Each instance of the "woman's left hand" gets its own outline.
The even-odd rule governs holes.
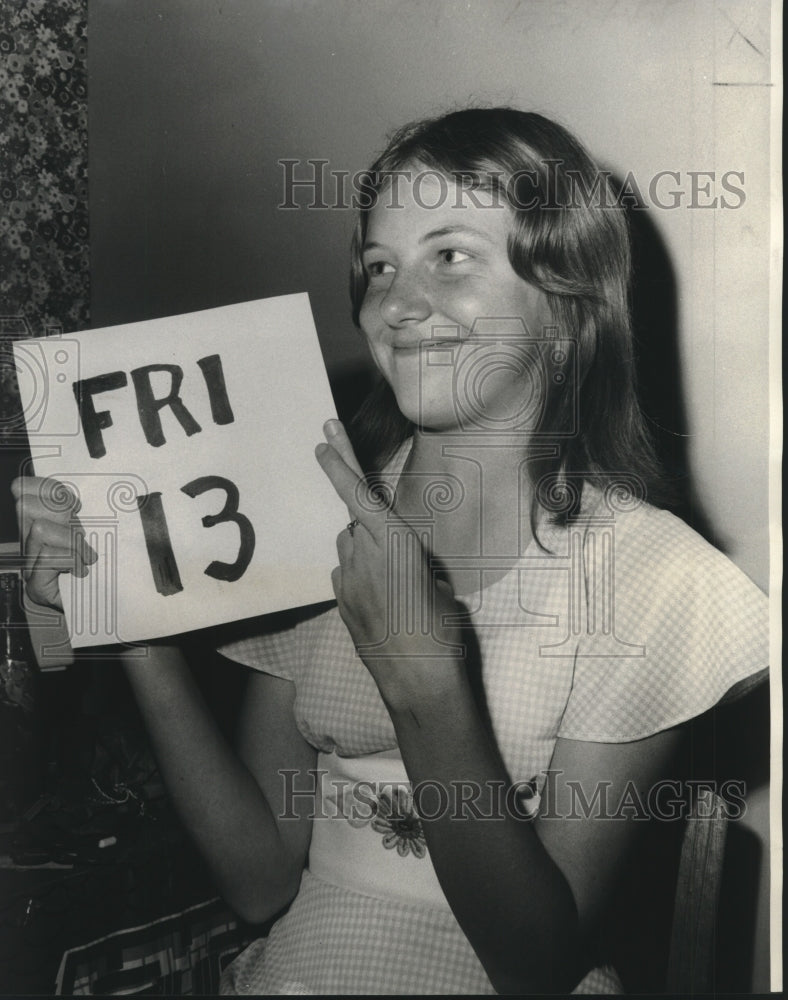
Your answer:
[[[459,627],[446,622],[447,617],[468,613],[455,599],[450,584],[436,579],[435,569],[416,531],[383,501],[377,501],[366,483],[341,422],[329,421],[324,427],[328,443],[316,446],[316,457],[345,504],[354,527],[347,526],[336,538],[340,565],[331,574],[341,617],[347,626],[359,654],[376,681],[389,708],[406,707],[427,698],[440,697],[464,675],[462,638]]]

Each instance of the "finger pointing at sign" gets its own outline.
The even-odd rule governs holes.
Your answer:
[[[341,424],[332,422],[325,429],[330,443],[317,445],[317,459],[348,510],[350,518],[360,520],[355,532],[340,531],[336,544],[340,563],[331,576],[340,614],[363,661],[375,679],[388,705],[410,703],[413,698],[430,697],[455,681],[462,639],[455,627],[446,625],[447,615],[455,617],[460,609],[448,584],[439,585],[420,534],[382,501],[376,507]],[[407,621],[395,621],[405,608]]]
[[[327,440],[340,455],[348,466],[362,479],[363,474],[354,452],[350,441],[343,425],[339,420],[329,420],[324,425],[323,429]]]
[[[328,442],[319,444],[315,450],[316,457],[340,497],[346,505],[351,522],[357,521],[380,543],[384,538],[386,521],[395,516],[383,502],[378,501],[370,491],[343,426],[339,421],[329,421],[324,428]]]

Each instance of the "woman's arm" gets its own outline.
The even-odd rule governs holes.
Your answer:
[[[534,823],[518,817],[510,806],[499,807],[488,790],[509,780],[492,739],[487,735],[469,694],[458,693],[391,712],[410,781],[436,782],[448,792],[449,809],[423,825],[434,867],[454,913],[499,993],[569,992],[588,970],[584,942],[601,914],[638,834],[639,824],[631,818],[621,820],[583,814],[582,801],[593,803],[595,794],[603,794],[612,805],[637,788],[644,802],[648,788],[666,773],[681,736],[675,729],[633,744],[591,744],[558,739],[550,766],[551,793],[544,812]],[[465,803],[479,789],[474,808]]]
[[[212,867],[225,898],[247,919],[256,923],[274,914],[295,895],[307,854],[311,830],[306,801],[299,797],[289,810],[299,818],[283,820],[283,785],[279,771],[285,767],[306,771],[315,764],[316,755],[297,730],[293,715],[294,687],[289,681],[261,674],[250,677],[242,718],[238,754],[228,745],[200,693],[184,657],[175,645],[157,644],[120,654],[142,713],[170,795],[187,828]],[[15,480],[13,488],[27,565],[25,576],[28,595],[36,603],[62,609],[57,578],[62,571],[84,575],[97,556],[83,541],[76,497],[58,481],[31,477]]]
[[[287,680],[256,673],[249,678],[239,731],[237,753],[221,734],[180,651],[174,646],[152,645],[146,658],[126,658],[124,665],[147,728],[168,792],[185,826],[210,865],[223,896],[249,922],[260,922],[275,914],[295,896],[306,859],[311,833],[308,799],[299,797],[292,803],[284,803],[284,785],[279,771],[285,767],[305,773],[316,765],[316,753],[297,731],[293,716],[294,686]]]

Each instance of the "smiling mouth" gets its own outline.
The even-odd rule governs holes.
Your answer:
[[[459,346],[463,341],[456,337],[454,338],[439,339],[427,338],[418,341],[398,342],[394,341],[390,345],[393,350],[401,352],[418,352],[422,350],[429,350],[440,347],[454,347]]]

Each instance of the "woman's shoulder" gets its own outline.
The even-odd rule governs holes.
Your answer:
[[[577,523],[585,530],[608,530],[613,540],[616,560],[620,567],[647,574],[651,577],[650,586],[658,586],[685,577],[715,577],[718,587],[728,585],[758,594],[765,604],[766,598],[761,590],[731,558],[684,520],[669,510],[654,506],[642,499],[627,497],[618,504],[613,493],[593,490],[591,503],[584,504],[583,513]]]
[[[591,594],[596,614],[589,622],[608,621],[609,628],[587,628],[580,637],[572,692],[560,735],[575,739],[618,741],[642,738],[697,716],[724,698],[738,695],[763,678],[768,664],[768,602],[763,592],[728,558],[673,513],[642,503],[606,519],[601,508],[590,514],[584,526],[584,593]],[[607,533],[607,544],[599,541]]]

